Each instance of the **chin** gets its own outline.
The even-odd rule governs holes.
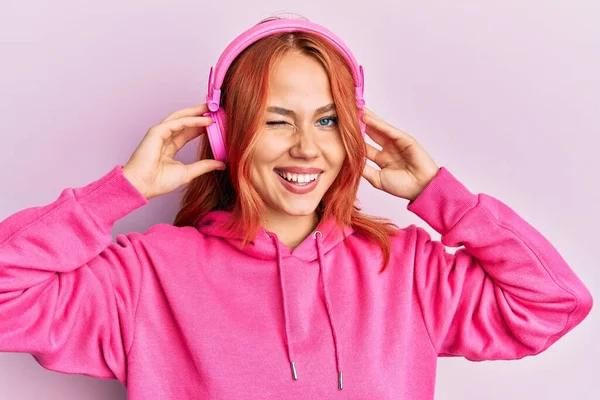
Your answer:
[[[315,213],[318,207],[319,201],[308,201],[306,202],[297,202],[282,204],[276,204],[274,208],[280,212],[290,216],[309,216]]]

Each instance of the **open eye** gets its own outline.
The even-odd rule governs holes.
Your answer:
[[[318,125],[324,127],[331,127],[336,125],[338,121],[337,117],[335,116],[329,116],[322,118],[318,121]]]

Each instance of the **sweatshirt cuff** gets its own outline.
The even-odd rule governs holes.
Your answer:
[[[130,213],[136,209],[146,205],[148,201],[145,197],[123,174],[122,164],[118,164],[109,172],[99,179],[83,187],[74,189],[75,197],[82,206],[92,217],[101,229],[106,233],[110,233],[116,221]]]
[[[407,209],[417,215],[431,226],[434,230],[443,235],[450,231],[466,213],[477,205],[478,201],[478,196],[471,192],[448,171],[445,167],[441,167],[436,175],[429,183],[416,199],[407,205]]]

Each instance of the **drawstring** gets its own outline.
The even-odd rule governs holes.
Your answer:
[[[326,306],[331,328],[334,344],[337,371],[338,373],[338,389],[343,390],[343,376],[341,359],[337,333],[333,312],[326,285],[324,273],[325,269],[324,265],[325,263],[320,241],[320,238],[324,235],[319,231],[314,231],[313,238],[315,239],[319,261],[320,275],[320,283],[324,293]],[[291,366],[292,376],[294,380],[298,380],[293,354],[293,350],[290,337],[290,326],[287,306],[285,286],[283,274],[281,251],[278,238],[274,234],[266,233],[274,242],[276,247],[278,271],[279,273],[282,296],[284,315],[284,323],[288,356],[289,361]]]
[[[294,380],[298,379],[294,361],[293,353],[293,349],[291,344],[290,335],[289,319],[287,307],[285,286],[284,281],[283,274],[281,253],[278,239],[274,234],[272,238],[274,240],[276,248],[278,269],[280,280],[280,285],[282,293],[282,297],[284,314],[284,323],[286,338],[288,357],[291,367],[292,375]],[[271,236],[267,232],[267,235]]]
[[[325,264],[320,241],[316,234],[319,234],[321,238],[323,234],[319,231],[315,231],[313,235],[315,239],[316,243],[319,260],[321,284],[324,294],[333,337],[338,375],[338,386],[339,390],[343,390],[343,374],[341,366],[341,362],[337,332],[333,312],[326,285],[324,272],[325,272],[324,264]]]

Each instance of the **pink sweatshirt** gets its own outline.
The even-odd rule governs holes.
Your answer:
[[[437,356],[462,356],[472,360],[517,359],[543,351],[585,318],[592,306],[591,295],[554,247],[539,233],[503,203],[487,195],[471,193],[444,167],[409,208],[442,235],[442,243],[432,240],[426,231],[413,225],[400,230],[392,239],[392,258],[388,269],[379,275],[380,250],[351,228],[345,241],[334,229],[333,221],[324,221],[292,252],[274,234],[261,230],[253,244],[241,250],[239,238],[227,236],[220,227],[230,214],[221,211],[208,213],[195,228],[156,224],[143,233],[120,234],[113,243],[111,232],[114,222],[148,202],[124,177],[120,164],[103,177],[83,187],[64,190],[52,204],[22,210],[0,222],[0,351],[30,352],[45,369],[118,380],[127,386],[131,400],[166,399],[433,399]],[[444,246],[465,246],[453,254],[446,252]]]

